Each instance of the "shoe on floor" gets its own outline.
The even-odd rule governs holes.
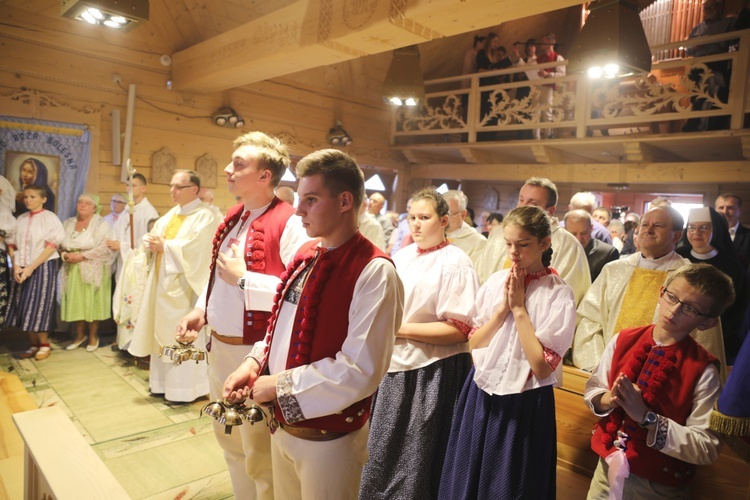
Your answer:
[[[96,344],[92,345],[87,345],[86,350],[88,352],[93,352],[97,350],[99,346],[99,340],[97,340]]]
[[[46,346],[40,348],[39,349],[35,356],[35,360],[42,360],[46,359],[50,356],[51,352],[51,348]]]
[[[39,350],[39,347],[35,346],[31,346],[28,350],[21,354],[19,356],[20,359],[26,359],[31,358],[35,356]]]
[[[71,344],[66,347],[66,350],[72,351],[80,347],[87,338],[85,337],[78,341],[72,342]]]

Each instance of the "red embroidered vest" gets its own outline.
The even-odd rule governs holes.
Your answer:
[[[244,254],[247,270],[264,274],[278,276],[282,274],[285,268],[280,255],[280,239],[287,222],[295,211],[294,207],[282,201],[275,196],[267,210],[251,223],[244,246]],[[218,228],[213,243],[213,253],[206,300],[207,305],[214,285],[216,260],[223,241],[230,232],[241,220],[244,210],[244,204],[240,203],[229,210],[224,220]],[[263,339],[267,326],[270,313],[266,311],[243,310],[243,340],[245,344],[251,344]]]
[[[315,265],[310,271],[299,298],[286,366],[290,369],[326,358],[335,358],[348,335],[350,306],[357,280],[367,264],[376,258],[391,259],[358,232],[341,246],[329,251],[316,247],[316,242],[311,242],[304,247],[284,274],[275,301],[266,342],[266,350],[263,357],[263,370],[267,362],[278,311],[288,290],[297,275],[310,265]],[[339,432],[350,432],[360,429],[369,419],[372,394],[335,414],[306,420],[293,424],[297,426]],[[275,416],[283,424],[287,423],[277,402]]]
[[[657,346],[652,337],[654,325],[644,327],[625,329],[620,332],[613,356],[609,382],[610,388],[619,373],[623,373],[641,389],[645,404],[658,414],[669,418],[684,426],[692,408],[694,390],[702,374],[709,364],[718,361],[690,336],[671,346]],[[684,486],[694,477],[695,465],[671,457],[653,448],[648,447],[646,443],[648,431],[643,429],[619,407],[595,424],[591,444],[593,450],[603,459],[615,450],[614,444],[618,430],[629,435],[625,450],[631,473],[647,479],[675,487]]]
[[[541,64],[546,63],[553,62],[557,61],[558,54],[553,51],[548,55],[546,54],[540,54],[537,58],[537,64]],[[555,73],[556,67],[544,68],[543,71],[546,73]],[[544,86],[550,87],[557,90],[557,84],[547,84]]]

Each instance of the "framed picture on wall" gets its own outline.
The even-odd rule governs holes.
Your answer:
[[[36,185],[45,189],[47,199],[43,208],[56,213],[57,203],[56,205],[59,182],[60,164],[60,157],[20,151],[6,151],[5,164],[5,172],[7,178],[17,191],[16,206],[16,216],[27,211],[23,201],[23,188],[28,185]]]

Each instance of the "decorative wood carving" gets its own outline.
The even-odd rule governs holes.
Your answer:
[[[56,98],[36,90],[30,89],[23,89],[11,92],[2,96],[25,105],[31,106],[34,109],[47,107],[48,108],[66,108],[75,112],[88,115],[99,113],[100,110],[90,106],[85,106],[82,108],[77,108],[65,103],[61,103]],[[31,117],[36,117],[32,115]]]
[[[151,182],[158,184],[170,184],[173,173],[177,168],[177,158],[168,148],[164,147],[152,155],[152,177]]]
[[[218,161],[208,153],[206,153],[197,159],[195,165],[195,170],[198,174],[201,180],[201,187],[215,188],[217,184],[217,179]]]

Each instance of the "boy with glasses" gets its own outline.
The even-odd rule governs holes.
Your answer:
[[[591,442],[592,448],[600,457],[588,494],[589,499],[608,498],[609,494],[617,498],[688,498],[689,481],[695,476],[695,465],[709,464],[719,459],[720,439],[709,428],[710,415],[721,389],[718,361],[690,336],[694,329],[705,330],[715,326],[721,313],[734,301],[735,295],[730,278],[710,264],[690,264],[679,269],[670,276],[660,290],[659,309],[655,324],[623,330],[609,342],[599,364],[586,385],[585,402],[600,419],[595,426]]]

